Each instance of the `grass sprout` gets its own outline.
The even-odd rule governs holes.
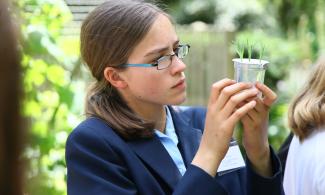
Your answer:
[[[239,56],[241,60],[243,59],[245,50],[245,46],[242,42],[241,44],[241,41],[237,40],[238,41],[233,42],[233,44],[235,47],[236,52]]]
[[[255,47],[256,44],[253,42],[249,41],[249,39],[244,40],[246,41],[237,40],[232,42],[233,46],[234,45],[236,53],[237,53],[241,60],[242,61],[244,57],[245,51],[246,50],[247,50],[247,54],[249,61],[253,58],[252,57],[254,49],[258,49],[258,53],[260,62],[261,63],[262,58],[265,52],[265,45],[261,43],[258,47]]]
[[[248,38],[246,41],[246,46],[248,54],[248,56],[249,62],[251,60],[252,56],[253,49],[254,47],[254,43],[249,42]]]
[[[265,45],[264,44],[260,44],[259,56],[260,64],[261,62],[261,61],[265,51]]]

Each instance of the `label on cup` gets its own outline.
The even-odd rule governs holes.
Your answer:
[[[231,141],[230,144],[229,148],[224,158],[221,162],[218,168],[217,172],[219,176],[236,170],[241,168],[245,167],[245,162],[238,146],[237,141],[233,140],[235,141]]]

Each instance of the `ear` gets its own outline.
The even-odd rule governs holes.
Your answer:
[[[127,82],[120,76],[120,72],[114,68],[112,67],[106,67],[104,70],[104,76],[107,81],[112,85],[117,88],[123,89],[127,87]]]

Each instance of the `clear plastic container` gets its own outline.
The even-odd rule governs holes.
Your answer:
[[[250,59],[250,60],[246,58],[243,59],[237,58],[232,60],[234,63],[234,78],[236,82],[248,82],[255,83],[257,82],[264,83],[264,81],[265,71],[269,62],[264,60],[254,59]]]

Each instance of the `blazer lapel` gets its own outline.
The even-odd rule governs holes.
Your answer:
[[[182,177],[177,167],[160,141],[155,135],[152,139],[140,139],[133,141],[128,141],[127,143],[130,147],[146,164],[148,166],[156,172],[168,185],[172,190],[176,186],[178,182]],[[178,136],[180,149],[186,168],[191,162],[198,149],[202,134],[202,131],[194,128],[189,125],[189,118],[185,118],[180,116],[179,111],[174,109],[173,107],[169,106],[170,111],[172,116],[176,132]]]
[[[179,113],[180,111],[173,108],[173,107],[169,106],[169,109],[171,113],[173,120],[176,132],[178,136],[179,142],[180,150],[183,156],[184,162],[186,166],[190,165],[198,149],[201,139],[202,135],[202,131],[198,129],[193,128],[188,124],[190,123],[189,118],[182,117]]]
[[[181,175],[177,167],[162,144],[158,138],[154,136],[153,138],[149,139],[143,139],[132,141],[127,142],[130,147],[139,157],[165,181],[171,189],[175,189],[174,188],[181,177]]]

